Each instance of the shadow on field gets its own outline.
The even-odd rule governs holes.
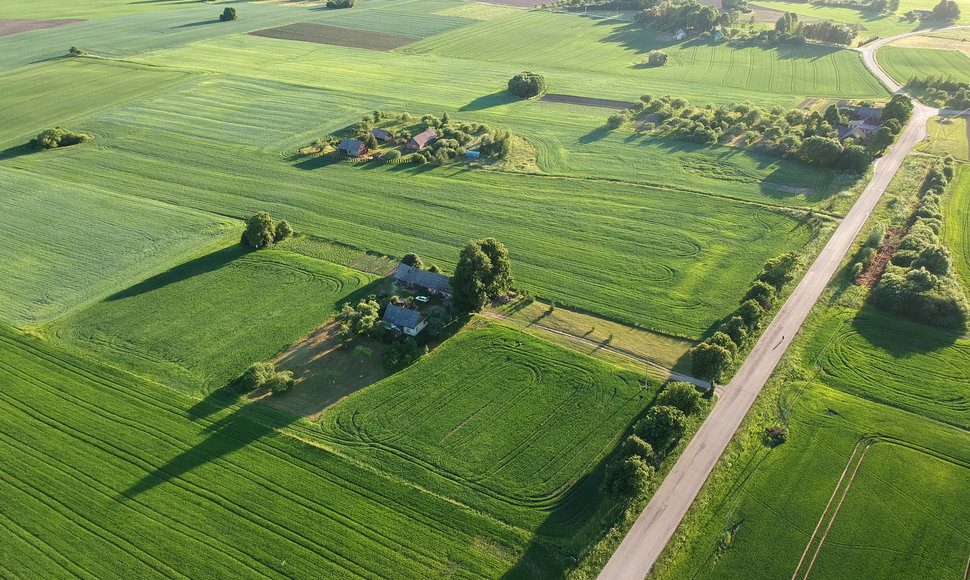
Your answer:
[[[603,139],[610,134],[610,130],[606,125],[594,129],[588,133],[578,138],[578,142],[584,144],[592,143]]]
[[[960,333],[943,330],[909,321],[884,313],[880,308],[866,304],[859,312],[856,318],[851,321],[852,330],[872,345],[891,354],[894,358],[903,359],[910,355],[923,355],[953,346],[960,337]]]
[[[126,289],[109,296],[106,301],[118,300],[135,296],[200,275],[214,271],[227,265],[252,251],[241,244],[236,244],[179,265],[165,272],[153,276]]]
[[[519,100],[510,96],[508,92],[503,90],[487,95],[479,97],[458,109],[460,111],[477,111],[507,104]]]
[[[197,21],[199,22],[188,23],[176,26],[170,27],[170,29],[179,29],[188,28],[212,24],[220,22],[220,19],[211,19],[213,20]]]
[[[27,144],[23,144],[0,151],[0,161],[20,157],[34,152]]]

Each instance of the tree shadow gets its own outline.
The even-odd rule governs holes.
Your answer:
[[[225,248],[189,261],[147,279],[112,295],[104,300],[108,301],[119,300],[136,296],[219,269],[252,251],[241,244],[235,244]]]
[[[176,29],[189,28],[222,22],[218,19],[211,19],[213,20],[197,21],[199,22],[188,23],[176,26],[170,27],[170,29]]]
[[[922,355],[941,350],[954,345],[961,333],[936,328],[900,318],[867,303],[851,321],[852,330],[872,345],[900,359],[913,355]]]
[[[458,111],[478,111],[511,103],[519,99],[512,97],[507,91],[503,90],[486,95],[477,98],[467,104],[460,107]]]
[[[610,130],[607,126],[603,125],[578,138],[578,142],[582,144],[589,144],[603,139],[609,135]]]
[[[36,152],[26,144],[19,145],[14,146],[0,152],[0,161],[11,159],[30,154]]]

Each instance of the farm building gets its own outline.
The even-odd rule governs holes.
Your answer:
[[[410,150],[419,150],[432,143],[437,139],[437,133],[433,128],[429,128],[423,132],[416,135],[408,141],[407,148]]]
[[[682,40],[685,38],[686,34],[683,28],[680,28],[675,32],[673,36],[674,40]]]
[[[839,141],[844,141],[849,138],[856,139],[862,139],[866,137],[861,130],[856,127],[844,126],[839,126],[837,129]]]
[[[848,112],[849,116],[854,119],[867,120],[877,120],[881,119],[882,109],[878,108],[846,105],[839,105],[839,110]]]
[[[480,158],[480,152],[476,151],[466,151],[465,156],[467,158],[472,159],[476,159]]]
[[[714,40],[721,40],[724,38],[724,34],[719,30],[715,30],[712,35]]]
[[[373,129],[371,133],[375,138],[379,142],[384,143],[394,140],[394,135],[390,132],[384,129]]]
[[[452,292],[448,276],[411,267],[402,263],[398,267],[394,275],[397,282],[407,289],[420,292],[425,292],[432,295],[437,294],[450,297]]]
[[[388,305],[383,316],[383,320],[386,327],[391,330],[397,332],[402,332],[407,335],[412,336],[418,335],[427,325],[427,320],[420,312],[393,305]]]
[[[882,123],[868,119],[865,120],[857,120],[849,121],[848,126],[862,134],[864,137],[868,138],[878,130]]]
[[[360,157],[368,153],[368,148],[366,144],[361,141],[352,139],[344,139],[339,143],[338,151],[340,154],[352,157]]]

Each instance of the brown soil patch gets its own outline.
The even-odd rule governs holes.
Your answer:
[[[878,248],[875,254],[864,266],[862,271],[855,280],[855,284],[865,286],[871,290],[878,284],[890,260],[898,249],[908,230],[889,228],[886,236]]]
[[[287,392],[271,395],[258,392],[250,397],[271,407],[315,420],[329,407],[355,392],[388,376],[381,363],[382,355],[387,346],[380,342],[362,337],[355,338],[349,348],[342,348],[338,335],[339,323],[335,320],[330,320],[303,339],[293,345],[273,360],[279,370],[289,370],[294,373],[295,385]],[[353,351],[359,344],[373,350],[371,356],[363,360]]]
[[[615,109],[627,109],[631,107],[633,103],[629,102],[605,99],[594,98],[557,94],[546,94],[539,100],[545,102],[551,102]]]
[[[308,23],[295,23],[293,24],[254,31],[248,34],[256,36],[356,48],[378,51],[388,51],[422,40],[419,38],[340,27]]]
[[[20,33],[57,27],[61,26],[86,21],[81,19],[63,19],[41,20],[19,19],[0,19],[0,37],[12,35]]]
[[[959,38],[953,38],[954,34],[946,35],[922,34],[904,38],[893,42],[891,46],[898,47],[919,48],[943,50],[953,50],[961,52],[970,58],[970,40],[965,40],[970,38],[970,29],[964,30],[951,31],[953,34],[962,33]]]

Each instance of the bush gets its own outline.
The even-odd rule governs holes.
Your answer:
[[[273,393],[285,392],[295,383],[292,371],[277,371],[275,365],[269,362],[253,363],[244,373],[233,382],[242,392],[250,392],[264,386]]]
[[[357,0],[328,0],[326,4],[327,8],[341,9],[342,8],[351,8],[355,6]]]
[[[372,354],[372,349],[362,345],[358,345],[354,350],[354,354],[358,357],[362,359],[369,358]]]
[[[51,129],[47,129],[41,133],[35,138],[29,142],[29,145],[36,150],[50,149],[75,145],[92,139],[91,135],[76,132],[55,127]]]
[[[273,394],[284,392],[293,386],[295,382],[292,371],[281,371],[276,373],[265,385]]]
[[[76,46],[72,46],[69,50],[69,54],[73,55],[74,56],[82,56],[87,54],[85,51]]]
[[[528,71],[523,71],[508,81],[508,91],[515,96],[522,98],[531,98],[539,95],[545,92],[546,87],[544,79],[542,75]]]
[[[629,119],[625,113],[620,112],[610,116],[607,121],[607,127],[610,129],[616,129],[623,125]]]
[[[220,20],[225,22],[226,21],[232,21],[237,19],[237,10],[233,7],[226,7],[223,12],[220,16]]]
[[[667,64],[669,57],[665,52],[658,50],[652,50],[648,55],[648,64],[652,66],[663,66]]]
[[[273,239],[274,243],[278,243],[291,237],[294,233],[292,228],[286,220],[281,220],[275,227]]]
[[[401,158],[401,153],[397,150],[390,150],[384,154],[383,159],[387,161],[393,161],[397,160]]]
[[[423,262],[417,254],[413,253],[408,253],[401,259],[401,263],[414,268],[419,269],[423,269]]]
[[[655,404],[673,407],[678,409],[686,415],[690,415],[698,411],[700,407],[701,395],[693,384],[684,382],[670,382],[658,396]]]

